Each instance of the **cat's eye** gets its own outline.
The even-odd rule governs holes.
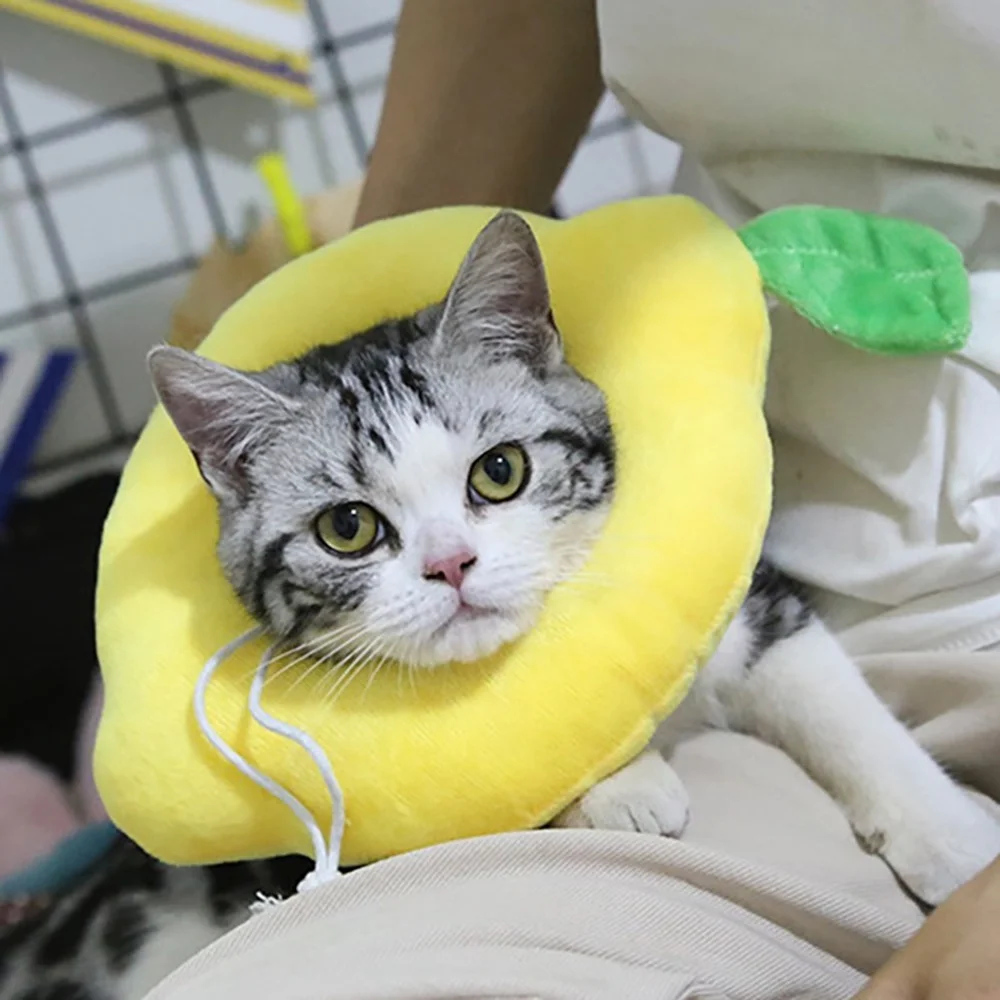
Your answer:
[[[471,500],[475,502],[498,503],[513,499],[522,491],[527,482],[528,474],[528,459],[522,448],[514,444],[502,444],[490,450],[478,458],[471,468],[468,483]]]
[[[384,538],[384,525],[378,513],[368,505],[358,502],[349,502],[327,509],[316,518],[314,527],[317,538],[324,547],[340,555],[358,556],[368,552]]]

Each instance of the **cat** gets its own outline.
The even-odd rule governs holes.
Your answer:
[[[76,886],[20,914],[11,906],[0,905],[0,1000],[138,1000],[180,964],[248,918],[250,905],[261,895],[289,896],[310,867],[307,860],[299,857],[190,868],[172,868],[154,859],[121,836],[101,860]]]
[[[348,656],[359,662],[389,657],[420,668],[485,656],[530,629],[548,591],[579,569],[607,517],[615,487],[615,441],[603,394],[566,362],[552,312],[543,260],[530,228],[515,212],[496,215],[473,242],[443,303],[259,373],[238,372],[175,348],[156,348],[149,359],[157,391],[218,501],[222,569],[252,614],[277,635],[331,659]],[[806,592],[764,557],[754,572],[745,601],[679,709],[660,727],[648,751],[585,794],[556,820],[556,825],[611,828],[674,836],[682,834],[688,814],[687,793],[666,758],[681,738],[706,726],[744,731],[782,748],[838,802],[862,844],[879,853],[918,899],[934,906],[1000,854],[1000,824],[966,796],[883,705],[811,606]]]
[[[421,669],[484,657],[531,629],[549,591],[580,570],[608,515],[615,491],[616,459],[613,431],[603,394],[566,362],[551,309],[542,257],[529,227],[515,213],[503,212],[473,242],[444,301],[260,372],[241,372],[170,346],[155,348],[148,361],[159,397],[189,447],[219,510],[219,563],[249,612],[278,637],[331,663],[367,663],[392,658]],[[744,731],[786,750],[834,798],[867,849],[878,852],[917,897],[934,906],[1000,854],[1000,825],[963,793],[882,704],[809,604],[808,593],[764,557],[756,568],[745,601],[678,709],[661,725],[647,751],[580,797],[553,824],[680,836],[688,820],[688,796],[667,758],[680,740],[708,726]],[[110,921],[99,913],[78,952],[51,972],[74,989],[28,988],[23,958],[63,924],[82,923],[89,900],[84,888],[29,933],[20,931],[18,973],[4,982],[4,944],[0,936],[0,1000],[133,1000],[138,966],[125,960],[115,974],[99,928]],[[165,909],[153,892],[144,901],[143,976],[174,941],[167,932],[156,932]],[[205,889],[189,895],[196,925],[215,937],[246,915],[232,910],[223,922],[205,920]],[[194,883],[218,877],[198,870],[180,873]],[[253,898],[244,880],[240,898]]]
[[[252,615],[285,641],[311,641],[316,653],[349,654],[371,644],[371,653],[424,667],[484,657],[530,629],[548,591],[578,568],[603,525],[614,488],[614,443],[603,394],[564,362],[558,334],[550,318],[547,287],[537,247],[517,215],[500,217],[472,247],[445,302],[258,373],[237,372],[177,348],[154,348],[149,361],[157,391],[217,500],[220,528],[218,554],[226,576]]]

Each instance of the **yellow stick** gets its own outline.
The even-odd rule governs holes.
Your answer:
[[[269,152],[257,157],[257,168],[270,194],[285,241],[291,254],[297,257],[314,249],[304,203],[294,186],[284,156],[278,152]]]

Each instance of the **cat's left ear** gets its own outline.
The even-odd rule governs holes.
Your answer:
[[[292,400],[277,390],[280,365],[261,373],[242,372],[179,348],[164,345],[153,348],[148,357],[148,364],[158,396],[193,455],[203,477],[218,500],[245,500],[250,487],[247,472],[248,463],[256,451],[294,418],[296,409]]]
[[[538,370],[547,370],[559,364],[563,358],[561,339],[552,319],[549,291],[540,249],[529,225],[517,213],[505,211],[500,213],[480,232],[463,261],[443,306],[436,334],[445,348],[473,344],[500,357],[517,357]]]

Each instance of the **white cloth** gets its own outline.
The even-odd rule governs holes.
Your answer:
[[[822,589],[828,618],[863,665],[867,656],[981,649],[1000,641],[1000,131],[1000,4],[991,0],[605,0],[599,4],[605,76],[622,101],[642,120],[686,148],[676,187],[701,199],[734,224],[782,204],[819,203],[906,217],[937,227],[960,246],[972,273],[974,332],[962,354],[945,359],[888,359],[867,355],[832,340],[780,306],[773,314],[774,338],[767,407],[776,447],[776,504],[769,545],[776,562]]]

